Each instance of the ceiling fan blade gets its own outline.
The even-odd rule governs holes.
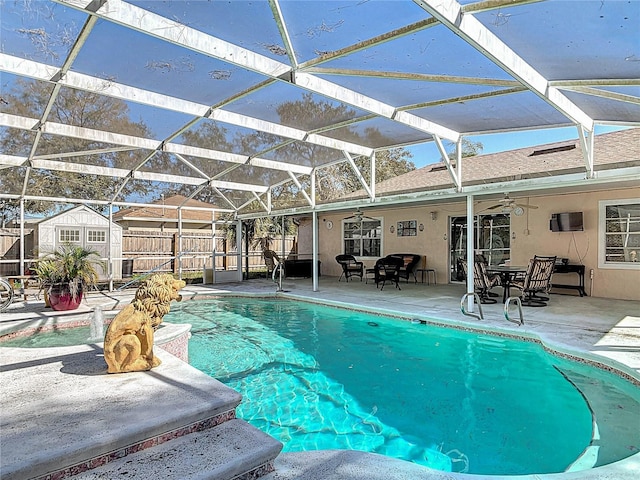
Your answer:
[[[522,208],[526,208],[537,209],[538,207],[539,206],[524,204],[514,204],[514,205]]]
[[[497,204],[490,207],[486,208],[486,210],[491,210],[503,207],[506,206],[502,203],[498,204]]]

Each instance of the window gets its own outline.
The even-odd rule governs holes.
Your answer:
[[[397,222],[397,236],[417,236],[417,220],[412,220],[410,221],[403,221]]]
[[[80,243],[80,230],[74,229],[59,229],[59,242],[64,243]]]
[[[640,199],[630,199],[629,200],[599,201],[599,267],[603,268],[640,269]]]
[[[367,218],[360,221],[347,221],[343,222],[343,231],[344,253],[356,256],[373,257],[381,257],[381,242],[382,226],[380,220]]]
[[[105,243],[106,241],[106,232],[103,230],[87,230],[87,242],[90,243]]]

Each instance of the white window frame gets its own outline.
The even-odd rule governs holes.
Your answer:
[[[371,220],[376,220],[380,222],[380,256],[371,256],[357,255],[358,258],[363,259],[375,259],[383,257],[384,247],[383,238],[384,240],[384,222],[383,218],[377,217],[367,217]],[[345,252],[345,224],[350,223],[355,223],[351,220],[342,220],[341,225],[341,248],[343,255]],[[361,242],[361,247],[363,246]],[[361,253],[363,250],[361,249]],[[361,238],[360,241],[362,242]]]
[[[640,198],[633,198],[631,199],[627,199],[605,200],[599,201],[599,208],[598,213],[599,217],[598,228],[598,268],[603,269],[636,270],[640,270],[640,249],[638,249],[638,262],[618,262],[606,261],[606,207],[614,205],[633,204],[638,204],[640,207]]]
[[[58,243],[65,243],[80,244],[82,238],[81,229],[72,228],[66,227],[60,227],[58,231]],[[77,240],[70,240],[61,238],[64,232],[65,236],[68,232],[72,232],[77,233]]]
[[[106,230],[102,229],[89,229],[89,227],[86,231],[86,240],[87,244],[103,244],[107,242],[107,234]],[[90,235],[96,233],[97,233],[102,235],[103,239],[101,240],[92,240],[90,239]]]

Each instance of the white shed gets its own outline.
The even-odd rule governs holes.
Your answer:
[[[111,258],[113,280],[122,279],[122,227],[112,222],[102,215],[87,206],[81,205],[41,221],[36,226],[34,232],[34,245],[41,256],[56,249],[60,244],[69,243],[80,245],[86,248],[98,251],[104,260]],[[103,272],[100,278],[104,280],[108,279],[108,272]]]

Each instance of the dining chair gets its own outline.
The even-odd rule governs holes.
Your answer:
[[[542,307],[546,306],[549,299],[548,295],[552,285],[551,281],[557,257],[553,256],[535,256],[530,262],[524,277],[522,280],[516,279],[512,282],[512,286],[516,287],[522,291],[522,306]],[[541,293],[546,295],[540,295]]]
[[[486,304],[492,304],[497,303],[496,299],[491,296],[490,290],[496,286],[501,285],[501,279],[499,275],[488,275],[485,264],[481,261],[474,261],[474,290],[480,298],[481,303]],[[463,268],[466,278],[468,274],[468,266],[466,261],[462,261]]]

